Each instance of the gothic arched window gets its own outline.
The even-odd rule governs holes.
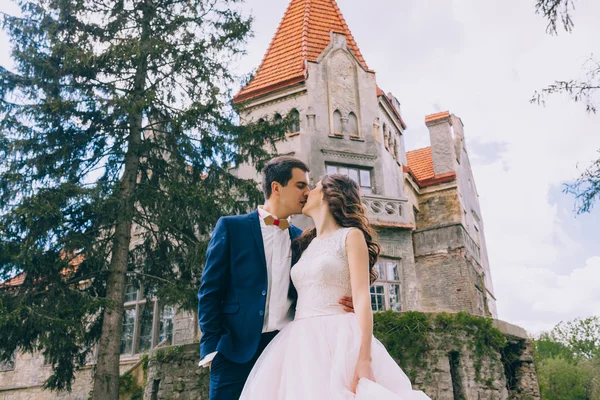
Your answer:
[[[342,114],[337,110],[335,110],[333,114],[333,133],[337,135],[342,135]]]
[[[356,115],[352,112],[351,112],[348,117],[348,130],[351,137],[359,137],[358,126],[358,121]]]

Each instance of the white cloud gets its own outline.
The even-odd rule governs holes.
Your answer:
[[[596,315],[600,312],[600,290],[598,290],[600,279],[600,256],[588,258],[584,266],[575,268],[569,273],[563,274],[554,272],[542,267],[530,268],[522,264],[508,265],[496,270],[494,278],[497,284],[498,295],[504,300],[499,303],[499,311],[512,315],[514,322],[524,326],[532,333],[551,329],[554,325],[562,320],[570,320],[575,318]]]

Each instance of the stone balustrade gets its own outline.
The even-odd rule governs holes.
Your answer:
[[[410,223],[409,216],[407,210],[407,200],[375,195],[363,195],[362,198],[363,203],[367,210],[369,221],[374,224],[381,223],[395,225],[405,225]]]

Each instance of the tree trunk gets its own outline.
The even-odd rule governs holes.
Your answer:
[[[136,70],[132,92],[132,109],[129,115],[129,136],[123,176],[121,180],[119,195],[119,206],[115,228],[110,266],[106,289],[106,297],[109,301],[109,306],[105,309],[101,335],[98,345],[98,356],[94,378],[93,400],[118,400],[119,395],[120,361],[120,351],[124,297],[126,279],[128,255],[130,246],[133,215],[135,210],[134,197],[141,155],[139,151],[142,137],[143,98],[147,76],[147,69],[148,65],[146,43],[150,33],[150,21],[153,12],[151,0],[147,0],[142,8],[144,17],[140,40],[139,61]]]

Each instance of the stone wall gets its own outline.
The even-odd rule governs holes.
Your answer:
[[[198,367],[199,355],[199,347],[198,343],[187,344],[187,345],[154,351],[149,360],[146,384],[144,391],[144,400],[165,399],[178,399],[183,400],[194,399],[201,400],[208,399],[209,377],[209,369]]]
[[[444,190],[437,191],[430,193],[422,193],[419,199],[419,213],[417,225],[419,230],[453,223],[460,223],[462,219],[461,215],[462,211],[458,194],[455,187]]]
[[[540,393],[536,370],[533,358],[533,350],[531,341],[522,338],[508,335],[508,345],[513,349],[513,353],[518,356],[512,360],[503,360],[505,363],[505,372],[508,382],[507,386],[510,388],[511,395],[513,399],[522,399],[524,400],[540,398]]]
[[[463,311],[474,315],[485,316],[485,306],[482,293],[477,287],[477,275],[473,268],[473,264],[465,258],[464,249],[455,249],[448,252],[415,257],[415,262],[421,300],[420,311],[427,312],[458,312]]]
[[[92,365],[87,366],[76,372],[71,392],[55,392],[43,389],[43,385],[46,380],[52,374],[51,366],[44,364],[44,357],[38,353],[20,353],[16,356],[15,369],[11,371],[0,372],[0,400],[50,400],[54,399],[69,400],[87,400],[92,389]],[[129,370],[138,362],[138,358],[122,360],[120,367],[120,371],[122,374]]]
[[[460,222],[449,225],[416,231],[413,235],[415,254],[415,266],[421,301],[419,310],[425,312],[458,312],[463,311],[480,316],[490,316],[488,307],[482,268],[479,262],[479,254],[478,249]]]

